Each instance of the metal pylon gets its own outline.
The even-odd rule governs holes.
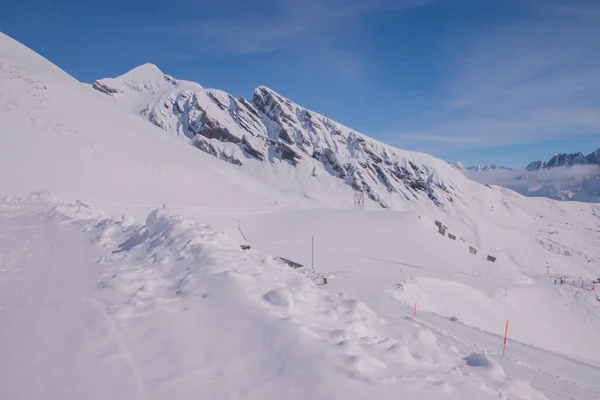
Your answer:
[[[354,208],[360,210],[364,210],[365,203],[364,198],[364,192],[362,191],[355,190],[354,193]]]

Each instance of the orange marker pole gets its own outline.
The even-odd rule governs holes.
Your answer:
[[[508,325],[509,323],[507,318],[506,323],[504,339],[503,351],[502,355],[504,356],[505,354],[507,338],[508,329]]]
[[[414,317],[416,317],[417,304],[415,301],[414,306]]]
[[[410,271],[410,279],[412,279],[412,271]]]

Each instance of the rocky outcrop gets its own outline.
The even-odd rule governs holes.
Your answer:
[[[313,176],[321,171],[343,181],[355,190],[363,191],[370,199],[387,208],[389,195],[399,195],[408,201],[430,201],[441,207],[452,201],[453,189],[451,182],[441,182],[436,175],[436,167],[415,160],[410,153],[393,148],[352,130],[328,118],[300,106],[265,86],[261,86],[256,89],[251,100],[236,98],[223,91],[205,88],[194,82],[181,81],[163,74],[154,66],[147,64],[119,77],[99,80],[92,86],[97,90],[132,107],[134,111],[164,130],[189,139],[195,147],[220,159],[239,166],[254,162],[268,162],[275,168],[282,162],[297,168],[309,163],[303,170],[313,170]]]
[[[600,165],[600,148],[586,156],[580,152],[570,154],[562,153],[564,154],[555,153],[553,157],[547,162],[539,161],[535,161],[529,164],[525,169],[529,171],[533,171],[550,168],[561,167],[568,167],[576,165]]]

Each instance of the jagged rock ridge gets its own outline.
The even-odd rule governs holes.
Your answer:
[[[389,194],[398,194],[411,203],[427,198],[439,207],[452,201],[457,187],[450,179],[442,180],[438,172],[442,163],[430,156],[403,151],[384,144],[296,104],[265,86],[255,89],[252,99],[238,98],[220,90],[206,89],[194,82],[182,81],[164,74],[155,65],[145,64],[119,77],[98,80],[92,85],[95,89],[130,106],[134,111],[166,131],[188,138],[197,148],[223,160],[240,166],[250,162],[286,163],[293,167],[312,166],[314,172],[323,170],[357,190],[365,192],[368,197],[387,208]]]
[[[577,165],[600,165],[600,148],[586,156],[581,152],[569,154],[563,153],[564,154],[555,153],[553,157],[546,162],[540,160],[532,162],[527,165],[526,170],[533,171],[544,169]]]

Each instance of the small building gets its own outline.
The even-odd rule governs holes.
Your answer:
[[[487,258],[488,261],[495,262],[497,258],[498,257],[494,257],[490,255],[488,255]]]
[[[273,258],[276,259],[274,260],[281,262],[294,269],[298,269],[303,267],[303,265],[301,264],[279,256],[277,256]]]
[[[452,240],[456,240],[456,236],[449,233],[448,234],[448,238]]]

